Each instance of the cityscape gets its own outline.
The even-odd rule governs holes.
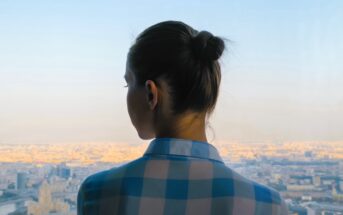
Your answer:
[[[181,21],[198,31],[206,31],[225,40],[225,49],[218,61],[221,73],[215,78],[219,88],[213,91],[212,80],[208,92],[218,93],[218,100],[210,121],[206,123],[206,131],[214,131],[209,142],[216,147],[224,162],[228,167],[248,178],[277,190],[283,197],[291,215],[343,215],[343,62],[343,0],[277,1],[273,0],[175,1],[148,0],[143,2],[103,0],[99,1],[69,0],[49,1],[0,1],[0,215],[77,215],[77,194],[81,184],[88,176],[101,171],[119,167],[142,156],[150,142],[139,138],[143,133],[137,129],[138,122],[153,115],[138,111],[136,115],[131,111],[145,106],[140,99],[132,103],[135,108],[129,109],[128,96],[133,92],[123,76],[130,70],[140,72],[140,63],[130,62],[132,46],[148,27],[163,21]],[[181,57],[173,57],[189,67],[193,65],[200,68],[203,64],[195,50],[192,38],[178,32],[183,42],[174,43],[184,46]],[[162,67],[172,65],[166,57],[159,65],[157,59],[168,53],[149,50],[155,57],[159,72],[150,75],[150,69],[143,69],[149,77],[163,78],[166,71],[171,74],[175,70]],[[204,54],[217,44],[211,34],[198,49]],[[179,81],[166,81],[176,85],[171,91],[177,91]],[[198,80],[189,75],[189,82]],[[169,36],[160,40],[167,43]],[[137,116],[136,123],[132,116]]]
[[[76,214],[77,194],[80,185],[86,177],[99,171],[122,165],[141,156],[148,145],[148,142],[135,145],[130,145],[123,143],[105,143],[41,144],[0,144],[0,215],[25,214],[29,215],[48,214]],[[214,141],[213,145],[217,148],[226,165],[249,178],[278,190],[284,198],[289,208],[289,214],[300,215],[343,215],[343,142],[279,142],[261,143],[247,142],[243,143]]]

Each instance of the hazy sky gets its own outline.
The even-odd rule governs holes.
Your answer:
[[[158,22],[168,20],[181,20],[199,30],[208,30],[214,34],[234,40],[221,60],[223,73],[222,87],[216,111],[210,121],[215,132],[216,140],[263,141],[313,140],[343,140],[343,0],[294,0],[282,1],[268,0],[234,1],[230,0],[214,1],[132,1],[40,0],[0,0],[0,143],[37,143],[99,141],[116,141],[139,142],[137,134],[130,122],[126,107],[126,91],[124,78],[126,54],[135,37],[147,27]],[[213,136],[209,129],[209,140]]]

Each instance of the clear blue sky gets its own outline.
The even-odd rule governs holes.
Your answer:
[[[85,141],[120,141],[135,142],[139,140],[127,114],[125,101],[126,91],[123,77],[127,51],[136,36],[147,27],[158,22],[168,20],[181,20],[199,30],[207,30],[216,35],[225,37],[234,41],[221,60],[223,68],[223,79],[220,97],[217,109],[211,121],[217,140],[261,141],[304,140],[343,140],[343,60],[343,0],[300,0],[278,1],[272,0],[248,1],[127,1],[43,0],[39,1],[9,0],[1,0],[0,5],[0,143],[39,143]]]

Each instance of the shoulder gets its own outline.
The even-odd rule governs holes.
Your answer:
[[[77,203],[78,207],[83,204],[87,197],[91,196],[90,192],[91,193],[94,193],[97,189],[101,187],[104,181],[104,180],[107,176],[109,171],[107,170],[103,171],[102,171],[89,176],[85,179],[82,182],[79,189],[77,196]]]
[[[115,196],[121,192],[122,179],[128,176],[135,174],[139,174],[142,168],[140,168],[145,159],[139,158],[123,165],[106,170],[98,172],[87,177],[82,181],[77,195],[77,214],[84,214],[85,206],[89,207],[93,204],[98,204],[103,198],[107,198],[109,196]]]
[[[255,206],[254,207],[256,211],[267,211],[272,210],[276,212],[271,214],[286,214],[286,208],[285,203],[279,192],[273,188],[267,186],[243,176],[225,165],[218,165],[217,169],[222,173],[215,173],[215,174],[229,178],[232,182],[233,195],[237,202],[245,202],[241,205],[245,205],[248,203]]]
[[[140,171],[144,169],[139,167],[144,164],[145,160],[146,159],[140,158],[133,160],[123,165],[106,170],[98,172],[89,176],[85,179],[83,181],[80,186],[79,192],[85,192],[89,190],[103,189],[106,188],[109,184],[114,186],[117,182],[121,182],[119,180],[125,177],[130,173],[133,172],[140,173]]]
[[[249,198],[255,202],[255,211],[256,211],[260,213],[267,213],[273,214],[284,215],[288,214],[287,208],[285,203],[284,200],[279,192],[273,188],[270,187],[249,179],[243,177],[243,176],[239,176],[237,177],[237,181],[241,181],[244,183],[239,183],[246,187],[251,187],[248,189],[252,190],[251,194]]]

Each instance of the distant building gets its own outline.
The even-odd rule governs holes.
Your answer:
[[[321,177],[317,175],[315,176],[313,176],[313,181],[315,186],[320,186],[321,184]]]
[[[62,214],[67,215],[71,214],[70,211],[69,205],[65,202],[52,199],[52,193],[51,189],[52,187],[45,181],[44,180],[39,190],[39,193],[38,202],[29,202],[28,209],[28,215],[33,215],[52,214],[50,213],[58,214]]]
[[[57,167],[53,169],[52,174],[53,175],[55,175],[64,179],[69,179],[71,176],[72,175],[71,170],[65,163],[63,163],[57,166]]]
[[[27,178],[27,174],[23,172],[19,172],[18,174],[17,172],[17,182],[16,186],[17,190],[22,190],[26,189]]]
[[[308,191],[315,190],[315,187],[312,185],[287,185],[287,190],[290,191]]]
[[[331,203],[325,203],[311,202],[307,202],[302,204],[307,210],[307,215],[331,215],[342,214],[343,212],[343,206],[339,204]]]
[[[343,161],[340,161],[339,164],[339,170],[342,174],[343,172]]]
[[[303,207],[299,205],[290,205],[288,209],[289,209],[290,214],[301,215],[307,215],[307,210]]]
[[[311,151],[305,151],[304,154],[304,156],[308,158],[312,158],[313,156],[313,152]]]
[[[302,185],[309,185],[313,184],[313,177],[308,175],[290,175],[290,179],[289,179],[291,184]]]
[[[321,177],[322,185],[324,185],[330,187],[335,184],[337,184],[338,186],[340,179],[338,176],[323,176]]]
[[[60,178],[68,179],[71,175],[71,169],[67,167],[58,167],[58,176],[62,177]]]

